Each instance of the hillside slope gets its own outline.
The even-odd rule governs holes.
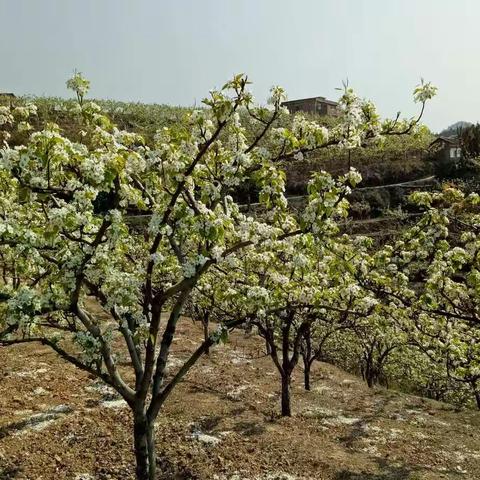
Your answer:
[[[293,387],[294,417],[286,419],[278,418],[279,386],[277,374],[269,358],[262,357],[262,341],[235,332],[228,345],[218,347],[195,367],[169,400],[157,427],[158,452],[165,479],[232,480],[301,480],[399,480],[480,479],[480,414],[474,411],[457,412],[449,405],[381,389],[369,390],[360,380],[326,364],[317,364],[314,370],[313,391],[302,391],[302,370],[298,368]],[[0,369],[0,479],[58,480],[133,479],[133,454],[131,450],[130,414],[125,404],[104,387],[61,361],[45,347],[26,345],[2,349]],[[201,330],[185,318],[180,325],[181,335],[170,361],[171,370],[175,369],[200,338]]]

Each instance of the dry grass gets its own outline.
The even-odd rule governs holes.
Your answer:
[[[268,358],[253,360],[261,350],[261,342],[238,333],[233,335],[230,344],[215,349],[209,358],[204,357],[170,398],[158,421],[157,434],[159,460],[166,479],[292,479],[371,480],[464,478],[473,480],[480,477],[480,413],[469,411],[457,413],[449,405],[380,389],[370,390],[357,379],[329,365],[317,364],[314,373],[313,392],[302,391],[300,368],[293,384],[294,417],[286,419],[278,418],[279,384],[277,374]],[[129,410],[100,384],[59,359],[46,348],[33,345],[25,345],[2,350],[2,363],[0,369],[0,427],[9,432],[0,439],[0,479],[130,479],[134,473]],[[201,330],[186,319],[180,325],[180,335],[170,359],[172,372],[201,338]],[[21,421],[65,404],[72,410],[32,427]],[[5,428],[16,423],[20,425],[18,430]]]

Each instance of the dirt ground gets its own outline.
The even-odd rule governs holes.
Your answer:
[[[269,358],[261,358],[262,343],[241,333],[234,333],[228,345],[217,347],[197,364],[169,399],[157,422],[156,433],[161,479],[231,480],[397,480],[480,479],[480,414],[474,411],[455,411],[452,406],[383,389],[369,390],[360,380],[326,364],[316,364],[313,374],[313,390],[307,393],[302,388],[302,370],[298,367],[293,387],[293,418],[279,418],[279,377]],[[0,479],[37,480],[81,480],[132,479],[134,470],[129,409],[108,388],[62,361],[46,347],[31,344],[2,349],[0,368]],[[201,329],[184,318],[168,365],[174,372],[201,338]]]

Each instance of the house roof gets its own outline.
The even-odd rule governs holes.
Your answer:
[[[327,104],[330,105],[334,106],[338,106],[340,104],[337,102],[326,99],[323,99],[322,102]]]
[[[338,106],[338,103],[330,100],[328,100],[324,97],[320,96],[315,96],[317,97],[310,97],[298,99],[290,100],[283,102],[284,105],[289,104],[300,102],[302,102],[312,100],[317,100],[323,103],[334,106]]]
[[[430,146],[437,143],[442,142],[452,145],[458,145],[459,143],[459,138],[456,136],[438,136],[436,139],[431,142]]]

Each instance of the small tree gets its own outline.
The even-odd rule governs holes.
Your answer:
[[[356,312],[352,312],[347,310],[341,311],[336,311],[332,310],[321,314],[316,310],[312,313],[316,318],[315,323],[309,324],[305,330],[301,343],[300,349],[303,362],[304,378],[304,387],[306,391],[311,391],[311,369],[314,362],[319,361],[331,362],[333,360],[328,356],[327,346],[332,337],[338,336],[340,332],[350,329],[353,325],[351,318],[352,314],[356,315]]]
[[[391,354],[397,349],[406,345],[406,341],[405,334],[399,329],[395,327],[395,321],[387,314],[381,311],[373,315],[368,316],[356,325],[353,330],[361,348],[361,356],[359,361],[362,377],[370,388],[374,387],[381,379],[385,380],[384,373],[384,368]]]
[[[309,313],[314,319],[304,330],[300,346],[304,372],[304,386],[306,390],[310,390],[310,372],[314,361],[327,361],[334,362],[328,348],[331,340],[341,336],[342,332],[349,331],[353,328],[360,318],[368,314],[375,306],[377,302],[372,297],[361,290],[355,277],[355,259],[359,251],[363,251],[363,239],[353,241],[345,236],[326,245],[325,252],[318,252],[323,259],[327,268],[322,274],[324,278],[320,278],[320,287],[316,294],[316,304],[318,308],[312,309]]]
[[[304,254],[304,237],[293,237],[281,244],[274,242],[268,249],[263,248],[252,251],[245,250],[245,255],[237,255],[234,259],[235,278],[220,274],[216,276],[216,286],[210,307],[215,317],[224,322],[246,323],[250,328],[254,327],[266,343],[267,351],[279,373],[281,382],[281,415],[291,416],[290,386],[292,373],[299,359],[301,337],[306,328],[313,321],[313,316],[308,314],[315,290],[309,270],[312,265]],[[205,279],[207,293],[212,291],[209,279]]]
[[[338,231],[333,220],[336,215],[345,213],[346,204],[342,201],[346,191],[344,182],[348,180],[344,178],[335,183],[337,191],[336,197],[331,197],[336,207],[330,211],[331,217],[327,218],[317,217],[317,228],[323,232],[318,237],[306,234],[301,237],[293,237],[287,242],[272,245],[271,250],[257,249],[253,252],[244,251],[245,255],[238,255],[234,258],[236,275],[233,283],[233,277],[223,277],[229,283],[223,283],[216,277],[217,286],[213,291],[207,278],[206,292],[212,294],[210,306],[216,317],[230,322],[243,323],[253,326],[266,343],[267,351],[279,373],[281,388],[281,416],[291,416],[291,385],[292,375],[301,357],[306,361],[305,375],[306,387],[309,388],[309,375],[311,364],[319,355],[314,354],[322,347],[311,345],[317,338],[313,333],[320,329],[320,322],[333,321],[331,327],[333,331],[347,327],[347,318],[367,315],[372,307],[372,298],[365,296],[357,299],[354,277],[345,265],[332,254],[334,240]],[[337,324],[333,324],[335,316],[340,317]]]

